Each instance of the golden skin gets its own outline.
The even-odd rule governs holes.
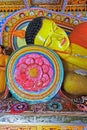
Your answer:
[[[70,43],[67,35],[64,30],[56,25],[53,21],[46,19],[44,20],[43,21],[42,27],[39,32],[36,36],[34,42],[34,44],[41,45],[48,47],[54,50],[62,51],[66,51],[66,50],[69,46]]]
[[[34,44],[36,45],[40,45],[45,46],[49,48],[50,48],[58,53],[58,56],[59,54],[61,58],[66,61],[77,66],[87,70],[87,49],[84,48],[76,44],[72,43],[70,43],[69,39],[65,31],[61,28],[56,25],[53,21],[46,19],[44,21],[43,19],[43,23],[42,26],[40,30],[36,36],[34,40]]]

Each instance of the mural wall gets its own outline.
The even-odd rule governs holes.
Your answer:
[[[14,50],[19,49],[12,54],[8,64],[8,68],[9,68],[6,72],[7,79],[6,80],[10,90],[6,89],[4,94],[0,100],[0,112],[3,113],[15,114],[19,114],[23,112],[30,114],[41,114],[40,116],[36,116],[34,120],[36,124],[36,122],[45,123],[48,121],[48,123],[72,123],[77,121],[80,125],[80,118],[82,122],[82,126],[84,123],[85,125],[81,130],[86,127],[87,121],[87,117],[84,115],[87,115],[87,89],[78,89],[77,87],[82,78],[81,86],[86,83],[87,71],[84,70],[87,69],[87,46],[86,44],[83,50],[83,43],[81,46],[77,43],[76,45],[72,45],[67,51],[63,50],[61,53],[59,50],[55,50],[55,52],[61,55],[69,55],[71,59],[64,57],[63,60],[67,59],[75,64],[73,65],[65,63],[67,62],[62,63],[65,65],[63,70],[61,62],[59,58],[56,54],[52,51],[45,50],[41,48],[37,52],[38,48],[37,47],[33,49],[33,46],[29,47],[19,48],[26,45],[25,36],[27,25],[35,18],[39,16],[45,16],[57,24],[48,25],[50,29],[56,28],[53,30],[51,30],[50,39],[47,40],[49,41],[54,39],[54,43],[59,38],[58,31],[59,28],[61,33],[63,28],[63,32],[64,36],[61,41],[63,46],[67,41],[67,46],[71,45],[68,38],[73,30],[80,24],[87,21],[87,0],[16,0],[0,0],[0,44],[10,47]],[[67,73],[71,74],[68,78],[73,74],[79,81],[75,81],[76,88],[77,88],[76,92],[77,96],[71,96],[64,91],[64,89],[60,88],[61,84],[60,78],[68,74]],[[27,118],[27,114],[23,118],[19,115],[18,120],[24,121],[30,123],[34,116]],[[0,116],[0,122],[6,121],[4,122],[7,123],[8,116],[6,117]],[[63,113],[63,116],[59,118],[55,116],[60,114]],[[16,120],[16,116],[13,116],[12,123]],[[80,95],[78,93],[82,92],[82,90],[84,94]],[[60,63],[57,63],[57,59],[59,59]],[[55,90],[55,86],[57,86],[58,90]],[[50,33],[50,31],[48,28],[47,32]],[[9,94],[9,90],[13,93]],[[9,121],[11,123],[11,115]],[[83,69],[78,68],[83,66]],[[86,32],[84,28],[83,32]],[[30,52],[26,49],[30,49]],[[76,62],[73,62],[75,58]],[[60,81],[58,85],[57,81]],[[50,114],[54,114],[50,117]],[[43,30],[44,35],[46,35]],[[57,58],[55,61],[55,56]],[[5,99],[7,96],[9,98]],[[44,22],[46,25],[45,19]],[[80,74],[80,76],[76,76]],[[42,97],[44,97],[43,101]],[[70,81],[74,80],[67,80]],[[46,100],[45,98],[46,94]],[[82,33],[77,33],[80,34]],[[64,48],[65,49],[66,45]],[[79,117],[78,115],[79,112]],[[66,118],[67,115],[67,120]]]

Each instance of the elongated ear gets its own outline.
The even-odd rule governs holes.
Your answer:
[[[42,22],[44,17],[38,17],[34,19],[28,24],[25,35],[26,44],[34,44],[34,40],[35,38],[42,26]]]

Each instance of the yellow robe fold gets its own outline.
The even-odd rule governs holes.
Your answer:
[[[70,53],[69,54],[67,50],[67,53],[63,52],[65,53],[59,52],[56,51],[61,58],[66,61],[81,68],[87,70],[87,49],[83,47],[77,45],[73,43],[72,43],[70,47],[71,51],[70,49]]]

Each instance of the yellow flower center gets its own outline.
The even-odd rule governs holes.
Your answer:
[[[38,70],[35,68],[31,68],[33,69],[30,69],[29,73],[32,78],[33,78],[37,77],[38,73]]]

